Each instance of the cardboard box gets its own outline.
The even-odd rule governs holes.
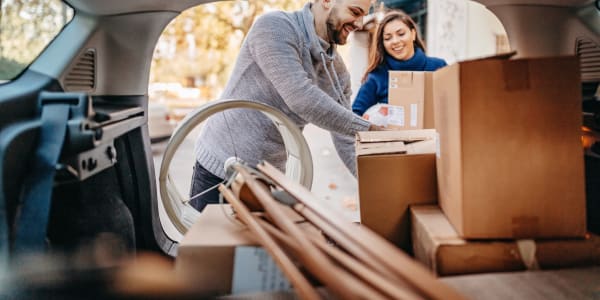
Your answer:
[[[600,264],[600,237],[592,235],[582,239],[546,240],[523,240],[519,241],[511,240],[468,240],[462,239],[450,224],[446,217],[437,205],[411,206],[411,219],[414,254],[417,260],[425,264],[440,276],[464,274],[523,270],[527,269],[527,265],[536,265],[543,269],[596,265]]]
[[[410,239],[409,218],[408,205],[413,204],[419,204],[436,203],[437,192],[435,166],[435,130],[382,131],[376,132],[359,132],[357,136],[357,168],[361,223],[410,254],[412,250]]]
[[[395,107],[389,112],[390,118],[388,123],[388,127],[399,129],[411,129],[434,128],[433,103],[432,72],[394,71],[389,71],[388,98],[388,103]]]
[[[457,63],[434,72],[434,114],[436,127],[439,133],[437,159],[439,197],[440,205],[457,232],[464,238],[544,238],[583,237],[586,232],[586,219],[583,153],[581,142],[581,91],[578,59],[574,57],[543,58],[511,60],[492,58]]]
[[[217,204],[207,206],[198,219],[184,236],[179,246],[175,264],[176,273],[190,280],[201,294],[208,296],[275,290],[291,287],[274,262],[263,248],[259,247],[249,230],[239,223],[229,220],[225,213],[231,213],[232,210],[228,204],[223,207]]]

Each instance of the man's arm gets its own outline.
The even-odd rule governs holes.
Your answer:
[[[356,177],[357,175],[356,159],[355,154],[355,140],[354,136],[344,135],[335,132],[331,132],[332,141],[338,154],[342,161],[350,172]]]
[[[249,33],[247,39],[248,46],[254,58],[261,70],[272,84],[292,111],[307,121],[327,130],[353,136],[356,131],[366,130],[371,123],[355,115],[351,111],[338,103],[312,82],[302,65],[300,48],[306,45],[299,45],[299,40],[292,24],[284,18],[272,14],[258,19]]]

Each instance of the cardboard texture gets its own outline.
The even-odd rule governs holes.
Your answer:
[[[586,221],[583,158],[580,137],[581,115],[581,101],[579,63],[576,57],[554,57],[546,58],[510,60],[494,58],[457,63],[434,72],[434,118],[439,134],[437,156],[437,169],[440,205],[459,235],[466,238],[544,238],[583,237],[586,232]]]
[[[495,241],[485,240],[466,240],[461,238],[448,221],[446,217],[437,205],[411,206],[411,219],[414,254],[417,260],[423,263],[440,276],[479,273],[523,270],[527,269],[527,265],[534,266],[531,262],[527,260],[528,255],[535,258],[535,262],[541,269],[597,265],[600,264],[600,238],[592,234],[583,239],[545,240],[529,241],[534,247],[520,249],[518,243],[524,243],[523,241],[509,240],[499,240]]]
[[[412,251],[410,237],[408,205],[419,204],[436,203],[437,193],[435,167],[435,130],[426,130],[389,131],[377,132],[360,132],[357,136],[357,165],[361,223],[388,240],[408,253]],[[386,143],[394,142],[402,142],[402,154],[388,148]],[[383,145],[379,152],[371,152],[366,154],[360,150],[366,147],[372,150],[378,145]]]
[[[387,126],[396,129],[411,129],[434,128],[433,103],[432,72],[394,71],[389,71],[388,98],[388,103],[398,108],[390,111],[390,120]]]
[[[180,243],[175,261],[175,271],[195,283],[196,291],[202,295],[211,296],[229,294],[247,286],[259,286],[265,289],[281,287],[279,277],[283,278],[272,259],[265,253],[248,229],[242,224],[237,221],[228,219],[225,214],[232,214],[232,209],[230,205],[209,204],[200,215],[198,219],[187,232]],[[286,206],[284,211],[293,222],[300,222],[305,219]],[[254,278],[238,281],[238,286],[233,286],[236,271],[246,275],[253,274]],[[320,235],[319,231],[309,223],[304,223],[300,226],[306,233]],[[245,253],[242,263],[236,264],[236,254]],[[254,265],[259,265],[259,268],[247,268]],[[238,279],[244,275],[237,274]],[[250,258],[259,261],[249,261]]]
[[[235,250],[237,246],[258,246],[257,242],[253,239],[251,233],[243,225],[234,223],[227,219],[220,205],[208,205],[198,219],[184,236],[179,246],[175,264],[176,272],[188,278],[192,278],[197,284],[198,291],[207,295],[218,295],[227,294],[231,292]],[[231,209],[227,204],[224,208],[227,213],[231,213]]]

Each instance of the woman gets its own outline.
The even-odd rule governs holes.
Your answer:
[[[388,103],[388,87],[389,71],[434,71],[447,65],[443,59],[425,56],[425,45],[419,35],[416,24],[408,15],[399,11],[391,11],[386,14],[377,28],[369,56],[368,66],[362,81],[362,85],[352,106],[353,112],[362,116],[368,108],[378,103]]]

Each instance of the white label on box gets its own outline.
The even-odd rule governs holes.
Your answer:
[[[410,104],[410,126],[413,127],[417,127],[417,119],[418,105],[416,104]]]
[[[290,290],[292,286],[287,279],[267,252],[262,247],[243,246],[239,246],[235,248],[234,261],[234,266],[232,282],[232,288],[231,293],[236,294],[252,292]]]
[[[439,132],[436,131],[435,137],[436,149],[436,156],[439,160],[441,157],[441,152],[440,139]]]
[[[400,126],[405,126],[405,111],[404,106],[400,106],[390,105],[388,109],[388,120],[387,124],[391,125]]]

